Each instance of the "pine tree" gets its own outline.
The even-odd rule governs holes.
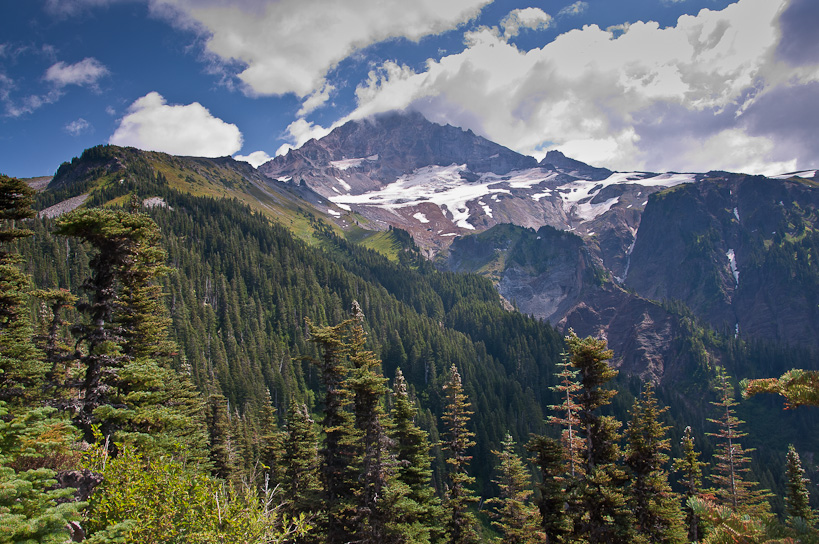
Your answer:
[[[789,519],[792,521],[797,518],[801,518],[809,526],[813,524],[814,518],[814,513],[810,506],[809,499],[809,494],[806,485],[808,481],[804,476],[804,470],[802,467],[800,458],[793,445],[791,444],[788,449],[786,460],[787,494],[786,499],[786,511]]]
[[[473,413],[470,409],[471,405],[464,393],[460,374],[453,363],[450,370],[450,376],[445,386],[446,402],[443,415],[445,440],[443,444],[446,455],[448,481],[449,487],[445,494],[444,508],[446,513],[446,525],[449,544],[473,544],[479,541],[476,529],[477,521],[475,515],[469,511],[469,505],[477,500],[469,488],[476,480],[467,474],[467,467],[472,457],[466,453],[475,443],[473,439],[475,435],[467,426]]]
[[[567,481],[565,467],[565,451],[560,441],[549,437],[537,435],[532,437],[527,445],[527,449],[534,454],[534,462],[539,467],[541,474],[541,482],[539,486],[540,496],[538,504],[542,525],[546,540],[550,544],[565,543],[572,530],[571,521],[566,510],[568,496],[565,485]],[[569,481],[569,485],[574,485],[574,481]]]
[[[716,496],[721,504],[737,512],[763,516],[769,514],[768,495],[767,491],[751,489],[758,483],[748,479],[746,475],[750,470],[750,454],[753,450],[745,450],[738,441],[748,434],[740,430],[743,421],[736,417],[734,408],[737,404],[733,396],[734,392],[730,382],[730,377],[725,374],[724,369],[718,368],[717,373],[719,400],[711,403],[718,409],[719,419],[707,419],[719,427],[717,432],[707,434],[717,439],[717,449],[714,455],[717,461],[711,476],[711,480],[716,488]]]
[[[358,528],[356,532],[358,541],[367,544],[378,544],[387,540],[387,525],[391,514],[382,508],[383,502],[379,503],[379,498],[383,496],[388,478],[386,460],[388,445],[383,423],[384,414],[381,402],[387,391],[386,380],[379,372],[381,363],[371,351],[365,349],[366,336],[363,329],[363,314],[358,303],[354,301],[351,313],[352,331],[347,348],[351,367],[346,384],[353,396],[355,423],[361,437],[361,475],[359,479],[361,486],[358,499],[357,512]]]
[[[502,443],[502,451],[492,451],[498,458],[497,477],[492,481],[499,486],[500,497],[487,500],[487,504],[495,506],[493,525],[502,536],[499,544],[535,544],[548,542],[542,529],[540,515],[537,508],[529,503],[533,494],[530,488],[531,477],[519,456],[515,452],[515,443],[508,433]]]
[[[21,180],[0,175],[0,400],[15,405],[31,402],[40,395],[40,386],[47,370],[41,354],[32,341],[33,330],[28,305],[31,288],[30,278],[19,269],[21,257],[11,249],[10,244],[16,240],[29,236],[32,232],[19,226],[19,222],[35,215],[31,207],[34,191]]]
[[[702,484],[702,468],[706,463],[699,461],[700,452],[696,450],[691,428],[687,425],[681,441],[682,457],[674,461],[674,470],[683,473],[679,481],[685,490],[684,498],[686,521],[689,542],[695,542],[699,540],[701,520],[690,506],[690,501],[699,497]]]
[[[561,362],[556,364],[562,369],[557,374],[559,384],[550,388],[557,392],[562,404],[550,406],[552,410],[558,412],[559,416],[548,416],[547,422],[561,427],[561,438],[568,474],[574,478],[583,468],[582,460],[584,452],[584,444],[578,432],[580,421],[577,415],[579,407],[575,399],[582,387],[577,381],[578,371],[573,368],[565,352],[561,357]]]
[[[77,305],[88,318],[71,329],[86,351],[79,358],[86,372],[80,387],[81,395],[75,420],[89,442],[94,439],[93,427],[98,423],[104,436],[120,431],[119,440],[133,440],[145,447],[156,448],[166,452],[176,452],[183,443],[196,460],[204,457],[205,434],[202,419],[202,402],[189,378],[169,367],[173,344],[168,341],[168,323],[157,278],[166,271],[163,263],[167,254],[159,245],[160,236],[157,224],[145,215],[98,209],[73,211],[58,218],[56,233],[76,237],[91,244],[96,252],[90,263],[92,274],[83,285],[91,300]]]
[[[616,392],[602,387],[617,375],[617,371],[609,367],[607,361],[613,356],[613,352],[607,349],[605,341],[588,337],[581,340],[572,330],[566,339],[570,352],[572,365],[578,370],[582,388],[578,396],[578,416],[586,441],[584,465],[584,475],[578,479],[576,488],[573,492],[572,505],[574,517],[574,537],[587,540],[590,544],[639,541],[634,532],[634,518],[626,503],[623,487],[627,479],[625,472],[618,464],[621,454],[618,444],[620,423],[613,417],[600,415],[599,410],[610,403]]]
[[[625,433],[627,441],[626,464],[630,470],[629,487],[630,491],[629,502],[637,523],[637,531],[653,543],[683,543],[685,538],[682,528],[682,521],[676,494],[671,491],[665,466],[669,460],[666,452],[670,450],[670,440],[667,436],[669,427],[661,423],[659,418],[668,408],[659,409],[651,382],[645,384],[641,397],[635,401],[631,414],[631,418]]]
[[[289,514],[308,513],[318,514],[321,510],[321,500],[322,489],[321,485],[320,462],[318,452],[318,432],[304,404],[298,404],[292,399],[287,416],[287,423],[284,441],[282,490],[286,501],[286,510]]]
[[[426,537],[434,540],[439,534],[443,514],[440,501],[431,485],[432,475],[429,438],[428,433],[416,425],[417,408],[409,397],[406,381],[399,367],[396,372],[393,390],[393,406],[390,414],[393,424],[390,434],[394,444],[397,469],[396,479],[407,487],[406,497],[410,503],[404,505],[401,518],[396,521],[406,526],[416,526],[420,532],[433,535]],[[422,542],[424,537],[417,537],[415,541]]]
[[[345,383],[349,370],[346,355],[347,347],[343,333],[350,324],[350,319],[333,326],[317,327],[307,320],[311,341],[319,345],[321,352],[321,359],[313,362],[320,370],[325,391],[324,404],[324,417],[321,425],[325,435],[324,446],[320,451],[325,506],[327,510],[326,525],[324,529],[327,544],[341,544],[352,541],[356,538],[355,494],[358,486],[358,436],[352,416],[347,408],[351,401],[351,394]]]

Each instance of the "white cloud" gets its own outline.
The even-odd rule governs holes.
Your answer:
[[[579,0],[570,5],[566,6],[559,11],[558,16],[567,16],[578,15],[584,12],[588,9],[588,3],[584,1]]]
[[[213,157],[232,155],[242,147],[242,135],[237,127],[213,116],[207,109],[197,102],[187,105],[168,105],[163,97],[157,92],[151,92],[135,101],[129,108],[127,114],[121,121],[119,126],[109,140],[112,145],[131,146],[146,150],[160,151],[176,155],[187,155]]]
[[[278,95],[290,93],[305,97],[323,88],[328,71],[356,51],[389,38],[401,37],[416,41],[425,36],[450,30],[475,17],[490,0],[412,0],[346,0],[342,2],[328,2],[321,0],[247,0],[225,4],[211,0],[151,0],[155,13],[174,14],[178,25],[200,25],[207,33],[207,49],[223,59],[242,62],[247,66],[238,76],[251,93],[261,95]]]
[[[329,100],[330,94],[336,88],[332,85],[326,83],[321,90],[317,90],[305,99],[297,113],[297,116],[301,117],[305,116],[325,104]]]
[[[69,85],[73,85],[95,87],[99,79],[103,77],[109,73],[108,69],[96,59],[91,57],[87,57],[81,61],[70,65],[63,62],[58,62],[49,67],[44,75],[44,79],[52,83],[59,88]]]
[[[67,123],[64,128],[66,132],[75,137],[87,132],[92,128],[89,122],[82,118],[78,118],[77,120]]]
[[[332,128],[326,128],[303,119],[298,119],[287,126],[287,136],[291,143],[284,144],[277,149],[276,155],[282,155],[287,153],[291,149],[299,147],[311,139],[320,139],[329,133]]]
[[[250,163],[254,168],[256,168],[272,159],[266,152],[262,151],[256,151],[246,155],[234,155],[234,159],[238,161],[242,161]]]
[[[516,9],[512,11],[500,21],[500,25],[503,30],[504,37],[508,39],[519,34],[521,29],[543,30],[549,28],[552,23],[552,17],[540,9],[530,7],[523,9]]]
[[[537,156],[557,147],[581,160],[621,169],[683,170],[694,164],[715,168],[760,171],[763,163],[785,163],[794,158],[782,156],[782,146],[765,145],[767,135],[760,133],[750,134],[743,124],[756,103],[773,89],[819,81],[817,64],[794,68],[777,60],[774,53],[779,39],[778,18],[788,0],[740,0],[720,11],[702,10],[696,16],[682,16],[673,27],[661,28],[657,22],[638,22],[605,31],[594,25],[566,32],[542,48],[521,52],[495,29],[483,28],[465,34],[466,50],[437,60],[429,59],[423,72],[390,61],[371,71],[367,80],[357,87],[358,108],[341,122],[389,110],[413,107],[435,121],[459,125],[516,150]],[[741,153],[743,143],[752,147],[756,153]],[[697,142],[711,142],[709,149]],[[654,131],[667,135],[656,139]]]

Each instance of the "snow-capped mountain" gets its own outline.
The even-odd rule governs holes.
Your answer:
[[[326,199],[326,212],[341,222],[365,220],[365,226],[383,229],[390,225],[408,230],[419,245],[431,255],[448,247],[454,237],[485,230],[497,224],[508,223],[534,228],[547,225],[591,235],[610,228],[596,220],[607,214],[616,217],[617,230],[628,233],[636,229],[637,219],[650,193],[697,179],[694,174],[657,174],[641,172],[614,172],[601,168],[595,168],[552,151],[538,164],[533,157],[524,156],[460,128],[431,123],[418,113],[389,113],[370,120],[348,122],[320,140],[314,140],[261,166],[260,170],[274,182],[305,185]],[[626,248],[634,241],[619,233]]]
[[[260,167],[272,186],[284,184],[314,194],[313,207],[344,228],[354,223],[369,229],[401,228],[410,232],[417,244],[443,268],[482,273],[492,278],[502,296],[523,311],[587,334],[606,336],[624,368],[659,379],[666,374],[664,367],[674,356],[674,341],[682,324],[666,303],[678,304],[717,330],[771,341],[814,346],[819,335],[819,279],[809,271],[816,258],[812,251],[819,199],[815,169],[768,178],[721,172],[693,173],[616,172],[594,167],[551,150],[540,163],[460,128],[433,124],[417,113],[390,113],[371,120],[350,122]]]

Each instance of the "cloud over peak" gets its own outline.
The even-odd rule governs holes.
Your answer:
[[[131,146],[146,150],[166,152],[170,154],[215,157],[231,155],[242,149],[242,134],[236,126],[213,116],[207,109],[197,102],[186,105],[168,105],[163,97],[157,92],[151,92],[132,103],[108,143],[123,146]]]

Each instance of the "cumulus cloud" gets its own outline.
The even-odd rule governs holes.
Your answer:
[[[789,0],[740,0],[720,11],[705,10],[680,17],[675,26],[663,28],[656,22],[637,22],[605,31],[594,25],[566,32],[540,49],[520,51],[495,29],[483,28],[465,34],[466,50],[428,62],[420,72],[390,61],[374,69],[356,91],[358,108],[341,122],[393,109],[415,108],[434,121],[461,125],[513,149],[538,157],[557,147],[578,159],[612,168],[662,170],[722,169],[761,172],[769,165],[789,165],[815,159],[817,155],[775,143],[779,133],[760,119],[767,119],[762,106],[784,89],[799,89],[819,81],[819,58],[796,68],[782,60],[776,49],[782,36],[779,17]],[[790,121],[816,133],[809,116],[794,116]],[[801,108],[814,109],[811,102],[802,97]]]
[[[234,159],[238,161],[248,162],[250,164],[255,168],[256,168],[272,159],[266,152],[262,151],[256,151],[246,155],[234,155]]]
[[[335,86],[326,83],[321,90],[317,90],[305,99],[297,113],[297,116],[301,117],[305,116],[325,104],[329,100],[330,94],[335,90]]]
[[[285,154],[291,149],[299,147],[311,139],[319,139],[325,136],[330,132],[332,128],[326,128],[303,119],[299,119],[288,125],[286,130],[287,134],[285,137],[292,143],[284,144],[277,149],[276,155],[281,155]]]
[[[188,155],[210,157],[227,156],[237,152],[242,147],[242,135],[237,127],[213,116],[207,109],[197,102],[186,105],[168,105],[163,97],[157,92],[151,92],[135,101],[129,108],[127,113],[109,140],[112,145],[131,146],[146,150],[159,151],[177,155]]]
[[[569,16],[578,15],[584,12],[588,9],[588,3],[584,1],[579,0],[570,5],[566,6],[559,11],[558,16]]]
[[[58,87],[63,87],[70,85],[96,87],[98,80],[109,73],[108,69],[96,59],[91,57],[87,57],[81,61],[70,65],[63,62],[58,62],[49,67],[44,75],[44,79]]]
[[[474,18],[490,0],[412,0],[348,0],[330,3],[320,0],[247,0],[225,4],[211,0],[151,0],[155,12],[174,17],[178,24],[198,26],[207,32],[207,50],[221,58],[242,62],[245,67],[238,76],[251,94],[278,95],[292,93],[303,98],[324,88],[327,72],[356,51],[387,39],[401,37],[416,41],[425,36],[450,30]]]
[[[531,7],[523,9],[516,9],[512,11],[499,22],[505,38],[508,39],[519,34],[521,29],[543,30],[549,28],[552,23],[552,17],[540,9]]]
[[[64,128],[66,132],[75,137],[87,132],[91,130],[91,126],[89,122],[83,118],[78,118],[77,120],[67,123]]]

